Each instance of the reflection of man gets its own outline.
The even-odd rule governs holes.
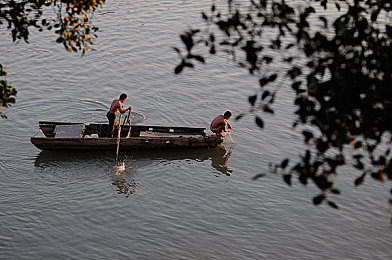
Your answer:
[[[226,111],[225,113],[216,117],[212,122],[210,126],[211,131],[215,133],[218,136],[222,136],[222,132],[229,132],[232,128],[230,124],[229,124],[227,120],[229,120],[231,116],[232,115],[230,111]]]
[[[126,100],[127,96],[124,92],[123,94],[120,95],[119,99],[114,99],[111,104],[109,112],[107,113],[107,117],[109,121],[108,133],[108,137],[113,137],[113,131],[115,126],[115,122],[116,116],[117,111],[120,111],[121,114],[123,114],[129,110],[132,110],[132,106],[124,110],[123,109],[122,103]]]
[[[224,174],[229,176],[233,171],[227,167],[228,160],[232,152],[231,150],[227,151],[226,150],[225,148],[221,147],[217,147],[214,151],[211,157],[212,164],[211,164],[215,169]]]

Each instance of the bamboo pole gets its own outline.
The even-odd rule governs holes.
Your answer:
[[[115,162],[117,166],[118,164],[117,165],[118,159],[119,149],[121,134],[121,124],[122,114],[120,113],[119,123],[118,127],[118,131],[117,144],[116,157]]]

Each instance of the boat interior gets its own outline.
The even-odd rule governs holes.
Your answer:
[[[77,123],[55,122],[43,121],[39,121],[39,127],[46,137],[69,138],[89,138],[87,137],[96,138],[107,137],[108,129],[108,124],[90,123],[91,124]],[[206,136],[206,128],[186,127],[175,127],[159,126],[137,125],[121,125],[121,137],[157,136],[155,137],[164,136],[166,137],[171,136]],[[118,131],[114,131],[115,137],[117,136]]]

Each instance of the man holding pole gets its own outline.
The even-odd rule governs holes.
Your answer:
[[[132,106],[129,106],[127,109],[123,110],[123,108],[122,103],[126,100],[127,96],[125,93],[122,93],[119,98],[120,99],[115,99],[113,100],[108,113],[107,112],[107,117],[109,121],[108,134],[107,136],[109,137],[113,137],[114,127],[115,129],[116,123],[116,115],[117,111],[120,111],[121,114],[123,114],[130,110],[132,110]]]

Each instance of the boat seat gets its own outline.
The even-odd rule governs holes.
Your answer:
[[[55,138],[82,138],[86,129],[86,125],[84,124],[74,124],[72,125],[56,125],[54,132],[55,134]]]

